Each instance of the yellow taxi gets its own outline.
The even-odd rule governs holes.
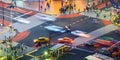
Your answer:
[[[38,38],[33,40],[34,43],[45,43],[49,42],[49,38],[45,37],[40,37]]]

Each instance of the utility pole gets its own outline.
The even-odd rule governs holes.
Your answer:
[[[38,8],[39,12],[40,12],[40,0],[39,1],[39,7],[38,5],[39,10]]]
[[[3,15],[2,17],[3,21],[2,19],[2,24],[4,27],[4,5],[3,0],[1,1],[2,3],[2,15]]]
[[[13,16],[11,15],[13,14],[12,11],[13,13],[12,9],[14,8],[13,1],[12,1],[10,6],[7,7],[10,8],[10,12],[11,22],[10,26],[12,27],[12,20]]]
[[[51,41],[51,35],[49,31],[48,32],[49,39],[48,46],[50,49]]]

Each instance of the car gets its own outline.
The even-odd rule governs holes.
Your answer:
[[[108,56],[98,53],[96,53],[91,55],[90,55],[86,57],[85,56],[85,60],[113,60],[115,59]]]
[[[90,36],[90,35],[83,31],[77,30],[73,30],[75,31],[71,31],[71,35],[72,33],[73,35],[82,37],[89,38]]]
[[[63,33],[67,31],[62,27],[54,25],[49,25],[51,26],[47,26],[43,27],[51,31],[59,32]]]
[[[107,40],[97,39],[96,38],[95,43],[97,43],[103,46],[108,46],[109,47],[116,43],[117,42],[113,42],[109,40],[110,41]]]
[[[34,43],[48,43],[49,42],[49,38],[45,37],[40,37],[38,38],[33,40]]]
[[[113,22],[115,25],[120,26],[120,20],[118,18],[113,21]]]
[[[64,38],[59,38],[58,41],[60,43],[66,43],[73,44],[74,43],[73,39],[72,39],[68,37],[62,37]]]

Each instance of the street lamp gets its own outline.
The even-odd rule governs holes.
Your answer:
[[[9,7],[10,8],[11,20],[11,27],[12,25],[12,18],[13,18],[12,14],[12,10],[14,7],[12,3]]]
[[[50,45],[51,41],[51,32],[50,34],[49,30],[47,30],[49,39],[48,46],[50,48],[51,43]]]
[[[47,56],[48,54],[47,50],[46,52],[45,50],[44,55]]]
[[[12,1],[11,5],[6,8],[10,8],[10,14],[11,20],[10,18],[11,22],[10,27],[12,30],[12,22],[13,14],[12,16],[13,12],[12,14],[13,11],[12,10],[14,7],[12,3],[14,2]],[[13,38],[13,35],[12,36]]]

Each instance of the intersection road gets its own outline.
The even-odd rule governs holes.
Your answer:
[[[75,38],[75,41],[74,39],[75,43],[74,42],[73,46],[77,46],[86,42],[94,39],[108,33],[117,29],[118,29],[118,27],[112,24],[109,25],[104,27],[103,27],[87,34],[91,35],[91,37],[89,38],[83,38],[81,37]]]

